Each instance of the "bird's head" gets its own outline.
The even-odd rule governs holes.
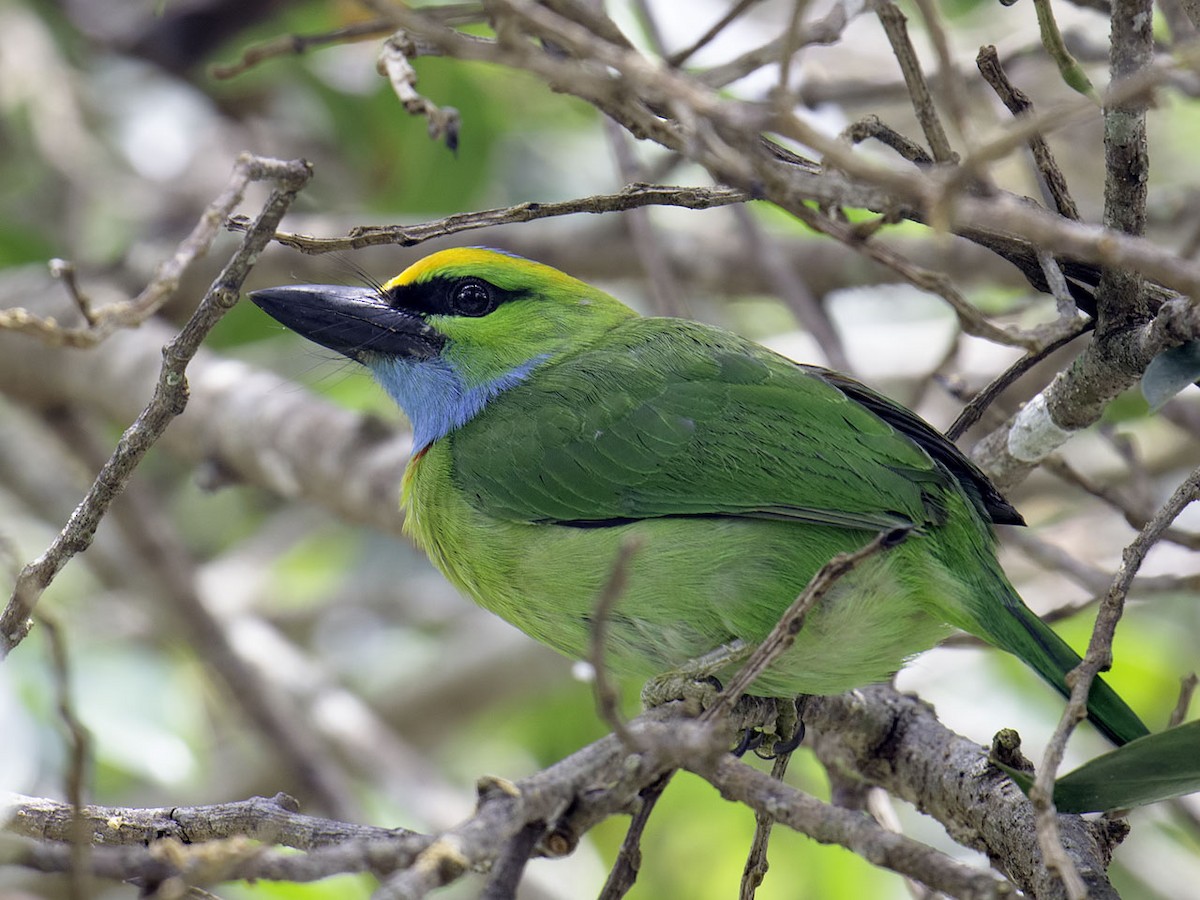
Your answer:
[[[251,292],[250,299],[275,319],[305,337],[365,365],[407,414],[414,427],[414,445],[419,449],[470,419],[496,394],[519,382],[537,367],[587,345],[634,312],[607,294],[548,266],[497,251],[475,248],[443,250],[420,260],[379,288],[330,285],[294,285]]]

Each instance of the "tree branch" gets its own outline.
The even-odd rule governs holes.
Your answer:
[[[142,295],[167,297],[173,291],[182,270],[216,235],[216,225],[237,205],[250,181],[271,180],[277,183],[257,220],[180,333],[163,347],[163,364],[153,398],[123,436],[117,448],[66,525],[48,549],[20,572],[11,598],[0,617],[0,659],[17,646],[30,629],[29,617],[43,591],[72,556],[88,547],[99,522],[135,468],[172,419],[182,412],[188,399],[185,369],[213,325],[238,301],[241,283],[272,235],[286,210],[312,174],[304,161],[287,162],[243,155],[238,161],[228,189],[207,209],[198,227]],[[151,305],[138,299],[129,307],[142,316]],[[115,313],[109,320],[115,324],[125,319]]]

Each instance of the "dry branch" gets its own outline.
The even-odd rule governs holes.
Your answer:
[[[725,66],[690,75],[678,65],[749,6],[740,2],[698,42],[668,64],[639,52],[604,14],[578,0],[487,0],[497,38],[478,38],[447,26],[465,19],[374,0],[380,18],[361,27],[363,34],[406,29],[386,67],[405,106],[453,134],[453,116],[416,92],[411,57],[433,53],[520,68],[595,105],[627,130],[703,166],[722,188],[631,185],[617,194],[465,214],[417,226],[359,229],[337,239],[275,232],[279,216],[306,176],[297,163],[271,170],[283,182],[247,239],[179,341],[169,344],[158,391],[50,552],[23,573],[0,630],[9,650],[19,641],[38,594],[72,554],[87,544],[97,521],[136,463],[187,398],[183,372],[207,326],[232,302],[251,259],[269,237],[307,253],[384,244],[406,246],[475,228],[581,212],[604,212],[663,204],[699,209],[763,198],[947,300],[965,329],[1030,352],[963,414],[976,417],[1004,386],[1055,347],[1087,330],[1070,303],[1094,292],[1097,334],[1072,367],[981,445],[980,457],[1003,485],[1015,483],[1067,436],[1092,422],[1159,352],[1200,336],[1199,265],[1141,236],[1145,207],[1144,109],[1151,90],[1178,73],[1173,63],[1152,64],[1148,2],[1114,2],[1114,81],[1104,93],[1108,174],[1105,228],[1079,222],[1064,188],[1054,190],[1055,213],[986,185],[986,167],[1026,142],[1044,148],[1044,133],[1095,113],[1089,100],[1020,117],[989,142],[968,146],[959,166],[895,6],[880,6],[937,167],[907,137],[877,129],[907,160],[887,165],[821,133],[789,107],[786,82],[769,102],[746,102],[716,91],[731,78],[778,61],[785,83],[795,54],[809,42],[838,38],[849,17],[841,3],[823,21],[803,24],[799,3],[787,35]],[[729,758],[729,728],[651,713],[628,724],[632,737],[610,737],[515,785],[486,781],[476,814],[441,834],[422,836],[301,820],[286,801],[254,801],[244,809],[204,808],[185,833],[178,820],[190,811],[79,810],[105,843],[138,843],[155,822],[180,840],[214,840],[206,849],[161,842],[144,847],[96,847],[85,861],[56,843],[18,844],[1,851],[18,864],[50,871],[90,869],[105,876],[205,883],[228,878],[315,877],[341,871],[371,871],[385,879],[380,896],[419,896],[472,870],[492,868],[491,893],[511,894],[539,838],[544,849],[566,852],[595,821],[645,805],[665,771],[686,767],[757,812],[954,896],[1002,896],[1017,887],[1036,896],[1113,895],[1103,871],[1120,831],[1042,809],[1041,847],[1034,836],[1034,808],[986,760],[986,751],[943,729],[929,709],[882,686],[812,703],[804,718],[818,732],[817,753],[838,777],[875,783],[927,810],[960,842],[984,851],[1012,881],[961,864],[851,812],[819,803]],[[195,431],[187,451],[226,473],[325,504],[348,517],[398,529],[394,490],[406,439],[364,419],[332,413],[310,398],[257,390],[260,373],[238,367],[236,396],[217,387],[235,365],[200,355],[191,369],[194,399],[211,399],[215,421],[249,397],[262,400],[247,438]],[[1059,299],[1060,321],[1022,333],[1000,328],[980,314],[941,273],[924,270],[879,243],[876,234],[901,217],[934,224],[994,250]],[[0,326],[67,344],[87,344],[152,315],[237,201],[220,200],[140,298],[97,310],[61,270],[85,327],[71,330],[16,309],[0,318]],[[1067,713],[1041,770],[1050,779],[1094,673],[1104,667],[1124,595],[1144,553],[1197,490],[1198,471],[1148,524],[1131,549],[1105,603]],[[29,833],[59,841],[62,809],[27,799],[19,801],[16,831],[45,816]],[[346,30],[248,51],[241,67],[313,44],[355,37]],[[945,82],[954,63],[934,6],[922,1]],[[882,216],[871,228],[851,228],[838,215],[843,207],[869,208]],[[631,828],[630,847],[612,883],[620,891],[636,869],[637,830]],[[307,854],[291,858],[240,842],[237,835],[302,847]],[[270,425],[286,418],[290,430],[308,429],[312,442],[287,440]],[[964,103],[950,77],[950,113],[961,135]],[[780,145],[796,140],[821,159],[812,163]],[[999,72],[992,80],[1017,108],[1021,101]],[[1057,169],[1046,151],[1037,164],[1049,181]],[[1046,864],[1047,857],[1069,878],[1065,889]],[[114,334],[113,345],[137,347],[136,338]],[[316,434],[328,415],[336,433]]]
[[[286,162],[245,155],[239,159],[227,190],[205,212],[200,223],[170,261],[162,266],[152,286],[128,306],[120,306],[104,320],[113,328],[141,321],[174,290],[183,269],[213,241],[218,225],[241,200],[243,192],[251,181],[270,180],[276,185],[257,219],[180,333],[163,347],[163,364],[153,398],[126,432],[89,491],[51,546],[20,572],[10,600],[0,617],[0,659],[22,641],[30,626],[29,618],[41,594],[69,559],[89,546],[98,524],[143,457],[173,418],[183,411],[188,397],[185,370],[207,333],[238,300],[241,284],[264,247],[268,244],[284,213],[310,176],[310,168],[302,161]],[[126,310],[136,317],[127,321]]]

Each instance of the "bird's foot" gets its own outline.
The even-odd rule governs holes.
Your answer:
[[[801,714],[805,697],[804,696],[790,699],[776,698],[777,715],[775,726],[775,734],[780,738],[771,748],[769,758],[784,756],[793,753],[802,743],[806,730]]]
[[[650,679],[643,688],[641,696],[643,706],[648,709],[679,700],[685,701],[689,715],[698,715],[711,706],[723,687],[717,675],[732,666],[745,660],[754,648],[740,640],[735,640],[688,662],[676,669]]]
[[[650,679],[642,689],[641,698],[644,708],[651,709],[671,702],[682,701],[685,705],[685,714],[691,717],[696,717],[713,705],[722,688],[721,682],[713,675],[697,675],[681,672],[670,672]]]
[[[762,702],[767,699],[774,707],[774,718],[762,727],[746,728],[738,744],[731,752],[739,758],[752,750],[759,758],[770,760],[791,754],[801,745],[805,734],[805,727],[799,715],[804,697],[792,699],[780,698],[756,698],[748,697],[742,699]],[[767,741],[772,737],[777,738],[771,744]]]

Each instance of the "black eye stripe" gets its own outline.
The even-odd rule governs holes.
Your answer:
[[[421,316],[444,315],[480,317],[489,313],[499,306],[516,298],[525,296],[523,292],[504,290],[481,278],[473,276],[457,277],[437,277],[423,282],[394,286],[383,293],[393,307],[411,312]]]

